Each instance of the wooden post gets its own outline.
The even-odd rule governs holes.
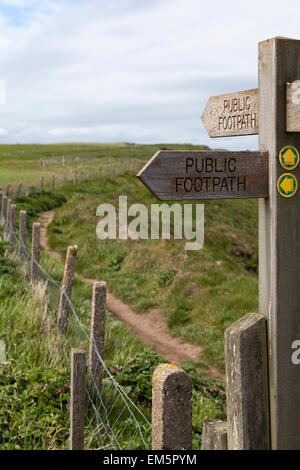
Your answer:
[[[39,264],[40,252],[40,223],[35,222],[32,226],[32,248],[31,269],[31,278],[32,282],[34,282],[38,281],[39,277],[39,268],[37,264],[38,262]]]
[[[155,370],[153,375],[152,394],[152,450],[177,450],[184,449],[188,450],[192,449],[192,382],[190,376],[185,372],[176,366],[171,364],[161,364]]]
[[[6,195],[4,195],[2,201],[2,216],[4,226],[6,222],[7,212],[7,205],[8,199]]]
[[[105,330],[106,297],[106,282],[96,282],[93,284],[92,305],[91,325],[90,338],[89,361],[89,368],[90,378],[92,385],[96,391],[100,392],[101,388],[103,369],[102,364],[98,356],[103,357]]]
[[[43,175],[42,177],[41,175],[40,182],[40,194],[43,194],[44,178]]]
[[[15,204],[11,204],[10,209],[10,241],[13,246],[17,245],[16,244],[16,206]]]
[[[264,315],[250,313],[229,327],[225,332],[226,389],[227,403],[228,449],[233,450],[268,450],[270,445],[269,426],[268,387],[267,354],[267,330],[266,319]]]
[[[73,281],[75,269],[76,256],[78,250],[76,245],[74,246],[68,246],[65,264],[64,273],[62,284],[58,316],[58,324],[57,322],[58,330],[62,333],[68,321],[68,319],[70,306],[69,301],[71,297]]]
[[[55,188],[55,175],[52,176],[51,185],[51,191],[54,192]]]
[[[202,450],[227,450],[227,423],[223,421],[217,420],[211,420],[203,423],[202,442]]]
[[[11,185],[12,184],[8,183],[6,189],[6,195],[8,198],[9,194]]]
[[[21,212],[20,210],[19,230],[19,252],[20,260],[23,262],[27,261],[26,260],[26,234],[27,226],[26,224],[27,212],[23,210]]]
[[[300,449],[300,366],[292,363],[293,343],[300,338],[300,189],[293,197],[287,198],[280,195],[277,190],[277,183],[279,176],[286,172],[279,163],[279,151],[287,145],[294,145],[300,152],[300,133],[286,133],[286,84],[300,78],[300,41],[284,38],[273,38],[259,44],[259,138],[260,150],[269,152],[269,190],[270,198],[259,200],[259,312],[268,316],[269,350],[269,372],[271,423],[272,449]],[[291,172],[300,181],[300,166]]]
[[[85,388],[86,382],[86,355],[84,350],[72,348],[71,353],[71,385],[70,408],[70,450],[84,450],[84,430],[85,408],[85,398],[86,392]]]
[[[6,219],[9,226],[10,224],[10,209],[12,201],[11,198],[8,198],[7,205],[7,210]]]
[[[19,197],[22,189],[22,185],[23,186],[21,182],[18,186],[16,195],[16,199]]]

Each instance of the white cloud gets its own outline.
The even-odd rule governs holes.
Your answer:
[[[2,136],[8,134],[8,131],[6,129],[0,128],[0,136]]]
[[[299,36],[299,0],[294,0],[284,3],[278,0],[253,1],[240,8],[234,0],[205,2],[197,0],[121,0],[31,1],[31,12],[26,22],[17,25],[8,23],[1,13],[1,4],[6,2],[0,1],[0,79],[7,83],[7,104],[1,107],[0,122],[9,132],[0,142],[36,142],[81,140],[94,141],[187,142],[202,143],[216,147],[245,149],[257,147],[256,137],[211,140],[207,136],[200,118],[208,96],[257,86],[257,42],[266,38],[279,35],[293,37]],[[12,0],[22,8],[22,0]]]

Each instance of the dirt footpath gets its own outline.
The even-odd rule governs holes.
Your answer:
[[[184,342],[179,338],[172,337],[167,326],[165,319],[158,309],[152,309],[148,312],[143,314],[137,314],[126,304],[107,291],[107,309],[124,323],[132,328],[132,332],[144,343],[153,348],[166,359],[174,364],[179,365],[185,361],[200,361],[203,347]],[[47,232],[47,227],[53,219],[55,211],[49,211],[41,214],[39,218],[41,225],[41,244],[51,256],[55,257],[57,260],[62,261],[61,256],[56,252],[51,250],[48,243]],[[213,367],[209,367],[207,373],[212,378],[216,378],[224,383],[224,376],[220,371]],[[89,282],[94,282],[96,279],[86,279],[79,275],[80,277]]]

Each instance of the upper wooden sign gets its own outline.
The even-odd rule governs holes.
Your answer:
[[[300,79],[291,83],[287,83],[286,94],[286,132],[300,132]]]
[[[268,197],[268,158],[266,153],[245,151],[241,152],[215,151],[167,151],[158,151],[137,175],[149,190],[160,200],[192,200],[238,198],[261,198]]]
[[[202,120],[210,137],[221,137],[232,136],[253,135],[258,134],[258,89],[251,89],[249,90],[210,97],[202,115]]]

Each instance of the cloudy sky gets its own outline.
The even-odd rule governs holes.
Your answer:
[[[257,42],[278,35],[300,39],[300,0],[252,0],[247,2],[224,0],[0,0],[0,104],[0,143],[95,142],[117,142],[124,141],[142,143],[170,142],[203,144],[231,149],[253,149],[257,147],[256,136],[237,138],[209,139],[200,118],[208,96],[257,87]],[[4,94],[4,84],[6,89],[6,101]]]

